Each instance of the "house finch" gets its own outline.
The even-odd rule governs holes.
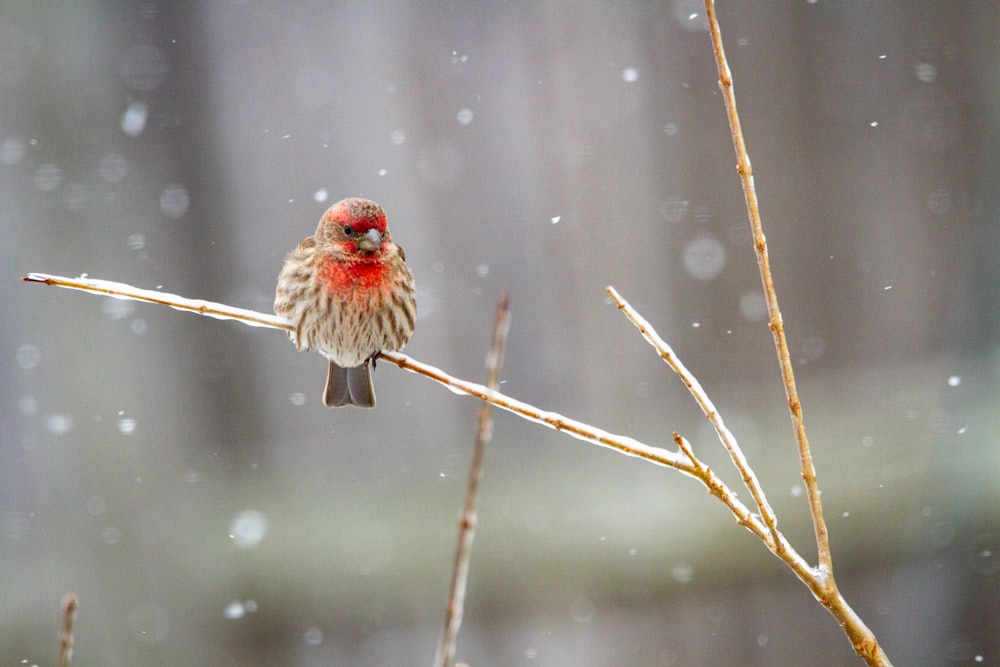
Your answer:
[[[392,241],[383,209],[373,201],[349,197],[333,205],[322,216],[314,235],[303,240],[286,258],[278,279],[274,308],[276,313],[292,322],[296,328],[288,334],[299,349],[315,349],[330,361],[323,401],[327,407],[345,406],[374,407],[375,397],[369,368],[383,350],[394,351],[402,349],[413,333],[416,309],[413,277],[406,264],[403,250]]]

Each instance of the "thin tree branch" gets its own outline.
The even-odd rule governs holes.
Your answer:
[[[464,603],[473,541],[478,520],[476,508],[479,483],[481,476],[486,444],[491,440],[493,427],[489,402],[484,402],[480,409],[463,511],[459,520],[459,533],[454,567],[445,616],[445,622],[434,663],[440,667],[449,667],[453,665],[458,633],[463,619]],[[505,292],[500,295],[496,308],[492,346],[487,359],[487,387],[495,390],[498,384],[510,322],[509,295]]]
[[[282,317],[234,307],[219,303],[181,297],[174,294],[151,290],[140,289],[124,283],[89,278],[84,275],[77,278],[71,278],[40,273],[30,273],[20,279],[22,281],[85,291],[104,295],[119,299],[141,301],[161,305],[218,319],[230,319],[240,321],[250,326],[259,326],[294,331],[294,326]]]
[[[857,652],[869,665],[890,666],[890,662],[874,634],[848,604],[839,591],[833,575],[832,555],[810,448],[806,434],[801,403],[798,396],[791,360],[772,276],[750,161],[743,136],[735,99],[732,75],[726,59],[713,0],[705,0],[706,14],[719,76],[719,81],[730,126],[737,159],[737,170],[741,179],[760,273],[769,315],[769,327],[772,332],[799,454],[801,473],[805,485],[813,523],[818,557],[818,566],[813,574],[807,577],[796,571],[800,578],[837,620]]]
[[[776,543],[783,551],[788,543],[782,538],[776,542],[768,529],[728,488],[710,469],[691,457],[693,452],[673,452],[648,445],[626,436],[610,433],[554,412],[545,411],[507,396],[491,388],[454,377],[442,370],[415,360],[399,352],[383,352],[379,359],[395,364],[400,368],[434,380],[454,393],[472,396],[528,420],[562,432],[589,443],[604,447],[660,465],[673,468],[699,481],[728,507],[738,523],[759,537],[773,552]],[[268,327],[286,331],[294,330],[292,324],[281,317],[234,308],[220,303],[188,299],[172,294],[138,289],[126,284],[89,278],[71,278],[31,272],[22,281],[68,288],[119,298],[146,301],[220,319],[231,319],[255,326]],[[793,562],[802,559],[788,546],[787,560]]]
[[[750,161],[744,140],[736,105],[732,76],[724,52],[720,30],[714,7],[714,0],[705,0],[708,22],[720,78],[719,82],[726,108],[737,158],[737,169],[741,179],[761,278],[769,315],[769,324],[773,337],[799,452],[801,472],[809,502],[818,554],[819,566],[829,573],[832,581],[832,562],[827,528],[823,514],[815,470],[805,429],[801,404],[797,392],[791,360],[769,262],[766,240],[763,231]]]
[[[692,475],[691,465],[678,453],[651,446],[629,437],[610,433],[554,412],[543,411],[485,386],[456,378],[433,366],[419,362],[399,352],[381,352],[379,361],[387,361],[401,368],[433,379],[455,393],[477,397],[509,412],[591,443],[605,447]],[[172,294],[135,288],[127,284],[83,277],[71,278],[39,273],[32,273],[20,279],[26,282],[56,286],[109,296],[114,298],[150,302],[219,319],[231,319],[253,326],[267,327],[287,331],[295,330],[293,325],[282,317],[232,307],[221,303],[189,299]]]
[[[729,430],[712,402],[696,378],[684,365],[671,348],[639,313],[627,303],[613,287],[609,286],[605,289],[628,319],[633,323],[643,336],[657,351],[661,359],[667,363],[681,379],[715,430],[720,440],[726,449],[759,510],[763,521],[771,535],[774,548],[781,550],[783,543],[778,534],[776,516],[768,502],[764,491],[733,435]],[[683,446],[675,433],[675,440],[694,465],[698,465],[690,451]]]

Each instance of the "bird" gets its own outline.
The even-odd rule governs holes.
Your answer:
[[[315,350],[328,359],[328,372],[322,403],[328,407],[353,406],[373,409],[376,400],[371,373],[381,352],[402,350],[414,331],[416,312],[414,278],[406,263],[403,249],[393,242],[383,207],[368,199],[351,197],[333,204],[321,217],[314,234],[304,239],[286,257],[278,278],[274,306],[275,313],[289,320],[293,327],[288,334],[299,350]]]

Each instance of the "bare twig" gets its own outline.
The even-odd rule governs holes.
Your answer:
[[[70,667],[72,657],[74,641],[73,636],[73,626],[78,606],[78,600],[75,594],[70,593],[65,596],[62,602],[63,619],[59,637],[59,658],[58,663],[59,667]]]
[[[800,458],[800,467],[809,503],[818,555],[818,568],[813,577],[802,579],[839,622],[859,655],[871,665],[890,665],[889,660],[881,648],[876,637],[844,600],[837,587],[833,574],[832,554],[813,462],[805,429],[801,404],[797,392],[793,369],[769,262],[750,161],[743,136],[735,99],[732,75],[726,59],[713,0],[705,0],[706,13],[719,75],[719,83],[728,117],[737,159],[737,170],[741,179],[761,278],[769,315],[769,324],[775,345]]]
[[[483,386],[455,378],[436,368],[416,361],[400,353],[383,353],[383,357],[405,370],[409,370],[437,381],[455,392],[476,397],[528,420],[556,429],[579,439],[657,464],[673,468],[700,481],[707,489],[730,509],[738,524],[745,527],[763,541],[766,546],[781,557],[801,576],[807,576],[811,569],[778,531],[776,541],[766,526],[743,504],[711,469],[695,459],[690,451],[672,452],[647,445],[628,437],[609,433],[583,423],[552,412],[548,412],[506,396]]]
[[[769,315],[769,324],[775,344],[791,417],[799,450],[801,471],[809,502],[817,547],[819,564],[832,578],[832,563],[827,529],[823,513],[816,475],[805,430],[801,404],[798,397],[792,365],[769,262],[766,241],[760,216],[751,166],[737,111],[732,77],[725,55],[713,0],[705,0],[708,21],[720,78],[719,82],[728,116],[737,158],[737,169],[742,182],[762,284]]]
[[[694,475],[705,485],[709,492],[729,507],[739,523],[758,536],[772,552],[789,566],[799,579],[809,587],[817,598],[841,623],[860,655],[872,654],[871,647],[881,652],[873,635],[843,598],[827,570],[812,568],[787,541],[777,528],[777,518],[767,501],[762,487],[733,435],[725,425],[714,405],[697,380],[687,369],[666,342],[662,340],[650,324],[624,300],[613,287],[607,287],[608,293],[627,317],[683,381],[716,431],[759,509],[767,533],[757,523],[749,523],[742,516],[742,509],[732,504],[732,495],[713,472],[698,459],[687,441],[677,433],[673,434],[675,443],[692,464]],[[888,660],[884,656],[869,664],[888,665]]]
[[[219,303],[186,298],[173,294],[151,290],[140,289],[124,283],[89,278],[85,276],[71,278],[40,273],[31,273],[21,278],[22,281],[85,291],[104,295],[119,299],[141,301],[161,305],[218,319],[231,319],[239,321],[250,326],[262,326],[290,331],[294,330],[294,326],[282,317],[233,307]]]
[[[493,429],[489,402],[484,402],[480,410],[463,511],[459,520],[459,534],[453,573],[445,615],[445,621],[434,664],[443,667],[449,667],[453,664],[458,634],[462,622],[472,543],[478,521],[476,507],[478,490],[486,444],[490,441]],[[487,387],[494,390],[498,385],[510,321],[509,298],[505,291],[499,299],[496,310],[492,345],[487,360]]]
[[[713,403],[696,378],[684,365],[669,346],[640,314],[626,302],[614,288],[610,286],[605,289],[626,316],[637,328],[644,337],[657,351],[662,360],[666,362],[682,380],[715,430],[741,476],[745,486],[751,494],[771,535],[775,548],[781,549],[783,542],[779,537],[776,517],[766,498],[765,493],[732,433],[728,429]],[[694,465],[698,465],[691,452],[678,442],[678,444]]]

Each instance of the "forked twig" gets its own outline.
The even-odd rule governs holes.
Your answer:
[[[808,566],[788,544],[777,530],[767,526],[735,496],[711,469],[692,458],[691,450],[674,452],[646,444],[627,436],[611,433],[551,411],[546,411],[503,394],[489,387],[457,378],[436,367],[418,361],[400,352],[383,352],[379,358],[394,364],[400,368],[432,379],[455,393],[472,396],[528,420],[562,432],[589,443],[604,447],[660,465],[673,468],[702,482],[710,492],[724,502],[739,523],[759,537],[772,550],[796,568],[808,570]],[[293,324],[280,317],[231,307],[221,303],[190,299],[167,293],[138,289],[126,284],[89,278],[71,278],[31,272],[23,281],[74,289],[118,298],[151,302],[219,319],[231,319],[251,325],[288,331],[293,330]],[[661,340],[651,326],[612,288],[608,289],[625,313],[633,313],[641,324],[640,328],[657,340]],[[735,457],[745,462],[738,448],[734,447]],[[699,393],[707,400],[703,390]]]
[[[810,567],[790,546],[778,530],[769,528],[748,508],[737,497],[711,469],[697,460],[689,449],[675,452],[651,446],[629,437],[611,433],[554,412],[546,411],[512,398],[486,386],[456,378],[438,368],[415,360],[399,352],[383,352],[380,359],[433,380],[455,393],[472,396],[528,420],[562,432],[584,441],[671,468],[696,479],[729,508],[738,523],[760,538],[766,546],[784,560],[802,577],[808,577]],[[63,287],[125,299],[132,299],[156,303],[220,319],[231,319],[253,325],[288,331],[293,329],[292,324],[280,317],[234,308],[220,303],[188,299],[168,293],[137,289],[126,284],[87,278],[70,278],[32,272],[23,281]],[[630,313],[635,311],[618,295],[623,310]],[[658,335],[646,322],[643,326],[658,340]]]
[[[478,491],[486,445],[492,436],[491,404],[485,401],[480,409],[463,510],[459,520],[459,533],[452,579],[445,614],[445,621],[434,664],[440,667],[452,667],[457,643],[457,637],[463,618],[464,604],[471,554],[471,549],[478,521],[476,507]],[[495,390],[498,384],[510,322],[509,297],[505,291],[498,300],[495,316],[493,339],[490,352],[487,358],[487,387]]]
[[[729,508],[737,523],[756,535],[772,552],[785,562],[842,624],[861,655],[866,648],[881,651],[871,633],[830,582],[825,571],[813,569],[790,545],[775,525],[767,525],[744,505],[709,467],[701,462],[683,438],[675,433],[673,438],[679,449],[674,452],[648,445],[629,437],[610,433],[554,412],[545,411],[505,395],[489,387],[456,378],[437,368],[417,361],[399,352],[384,352],[380,358],[407,370],[434,380],[455,393],[473,396],[528,420],[568,434],[581,440],[674,469],[701,482],[709,492]],[[125,284],[86,278],[70,278],[33,273],[21,279],[28,282],[64,287],[120,298],[151,302],[220,319],[232,319],[251,325],[290,331],[293,325],[281,317],[244,310],[213,302],[187,299],[171,294],[137,289]],[[752,490],[759,485],[738,447],[701,388],[670,350],[669,359],[707,414],[716,416],[713,425],[727,436],[734,461],[739,461],[744,482]],[[608,291],[658,350],[665,345],[650,325],[635,312],[612,287]],[[768,507],[761,492],[759,502],[762,507]],[[870,664],[890,665],[887,660]]]
[[[777,550],[784,549],[784,543],[777,530],[777,520],[773,510],[768,503],[763,489],[739,446],[710,399],[694,375],[690,373],[671,348],[639,313],[627,303],[613,287],[609,286],[605,289],[628,319],[633,323],[643,336],[657,351],[661,359],[668,364],[681,379],[713,427],[740,474],[745,486],[751,494],[771,537],[770,547]],[[677,441],[678,435],[674,434],[676,442],[692,462],[697,465],[692,452]]]
[[[508,396],[486,386],[457,378],[436,367],[420,362],[400,352],[383,352],[379,358],[406,370],[434,380],[454,393],[472,396],[528,420],[562,432],[580,440],[676,470],[700,481],[714,495],[724,502],[733,514],[737,522],[759,537],[771,549],[778,544],[778,551],[788,550],[785,559],[797,567],[808,569],[804,561],[788,546],[783,537],[775,542],[773,534],[752,511],[748,509],[708,467],[690,458],[692,454],[679,451],[675,452],[648,445],[630,437],[611,433],[551,411],[546,411]],[[28,282],[56,286],[125,299],[131,299],[156,303],[199,314],[205,314],[218,319],[231,319],[252,325],[288,331],[293,330],[292,324],[281,317],[244,310],[213,302],[188,299],[168,293],[137,289],[126,284],[87,278],[71,278],[31,272],[20,280]]]

